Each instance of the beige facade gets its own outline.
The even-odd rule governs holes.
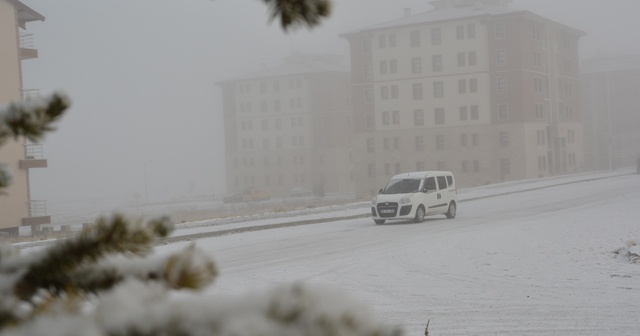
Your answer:
[[[17,233],[20,226],[27,225],[35,225],[50,223],[50,217],[46,215],[44,201],[33,201],[30,196],[29,175],[29,169],[46,167],[47,162],[42,156],[42,147],[36,144],[27,144],[23,138],[17,141],[11,140],[0,146],[0,161],[11,173],[13,182],[11,186],[3,191],[4,195],[0,194],[0,231],[8,232],[12,234]],[[31,36],[26,31],[26,23],[33,21],[43,21],[44,17],[21,2],[16,0],[0,0],[0,106],[5,106],[13,102],[18,102],[28,97],[29,90],[24,90],[21,73],[22,61],[37,57],[37,51],[32,44]]]
[[[369,196],[385,185],[390,176],[402,172],[421,170],[449,170],[454,172],[460,186],[474,186],[578,171],[583,169],[582,134],[578,86],[578,41],[583,33],[529,12],[508,8],[509,1],[459,1],[432,1],[436,9],[413,15],[406,11],[403,18],[341,35],[351,44],[352,90],[354,113],[354,151],[356,159],[356,194],[361,197]]]
[[[585,61],[582,66],[581,83],[585,136],[585,167],[590,170],[599,170],[616,169],[635,166],[640,157],[640,55],[618,55],[597,57]]]
[[[340,64],[339,57],[295,54],[285,60],[284,65],[262,69],[255,73],[219,83],[222,89],[225,130],[226,189],[228,193],[241,192],[251,187],[267,191],[273,196],[288,196],[291,189],[296,187],[323,193],[349,192],[354,189],[352,158],[349,148],[351,126],[350,87],[348,67]]]

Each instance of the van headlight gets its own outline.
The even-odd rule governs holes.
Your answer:
[[[377,197],[373,197],[371,201],[371,205],[375,207],[377,203]]]
[[[405,205],[411,203],[411,197],[410,195],[408,196],[402,197],[399,202],[401,205]]]

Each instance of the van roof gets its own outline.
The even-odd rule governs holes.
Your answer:
[[[422,179],[430,176],[443,175],[448,175],[453,176],[453,173],[448,171],[421,171],[419,172],[411,172],[399,174],[392,177],[392,179],[404,179],[408,178],[413,179]]]

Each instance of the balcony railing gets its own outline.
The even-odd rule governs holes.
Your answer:
[[[43,145],[41,144],[27,144],[26,146],[25,144],[26,159],[29,160],[43,160],[44,158],[43,149]]]
[[[47,214],[47,207],[46,200],[32,200],[29,202],[27,202],[28,206],[29,212],[30,217],[39,217],[46,216]]]
[[[35,49],[34,38],[34,34],[28,33],[20,33],[19,38],[19,47],[23,49]]]
[[[40,98],[40,94],[38,89],[21,89],[21,94],[23,101],[28,101],[35,100]]]

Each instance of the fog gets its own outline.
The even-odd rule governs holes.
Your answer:
[[[404,8],[411,8],[414,14],[431,8],[427,0],[335,0],[332,16],[312,31],[302,28],[284,33],[277,22],[269,22],[267,8],[261,1],[249,0],[118,0],[102,1],[58,0],[22,0],[26,4],[46,17],[46,21],[30,23],[27,31],[33,34],[40,58],[23,62],[24,89],[39,89],[43,95],[59,90],[67,93],[74,104],[57,128],[43,143],[49,168],[31,171],[32,199],[47,200],[51,206],[67,202],[87,201],[133,202],[136,198],[153,202],[225,194],[225,184],[222,109],[219,88],[215,83],[258,70],[261,64],[276,65],[293,50],[311,53],[333,53],[345,55],[344,63],[348,65],[348,43],[337,34],[402,17]],[[636,0],[514,0],[510,7],[528,10],[586,32],[580,46],[582,59],[597,55],[640,52],[636,33],[640,28],[636,15],[640,10],[640,2]]]

